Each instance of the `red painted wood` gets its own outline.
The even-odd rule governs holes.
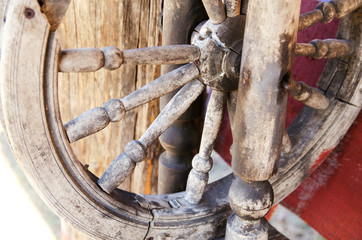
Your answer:
[[[362,170],[362,115],[361,113],[356,121],[342,141],[338,146],[312,175],[304,181],[302,185],[294,192],[284,200],[282,204],[298,215],[323,236],[328,239],[361,239],[362,237]]]
[[[284,205],[297,214],[328,239],[362,239],[362,226],[360,226],[362,221],[362,160],[362,117],[361,113],[357,120],[344,139],[341,143],[334,151],[331,149],[326,149],[316,161],[311,171],[312,172],[317,169],[301,186],[282,203]],[[297,81],[302,81],[312,86],[316,87],[316,83],[323,70],[326,60],[315,60],[308,57],[297,57],[292,72],[293,78]],[[318,39],[335,38],[337,31],[339,20],[337,19],[328,24],[317,24],[301,32],[299,32],[297,42],[303,43],[307,43],[314,39]],[[232,143],[232,136],[230,128],[228,116],[225,117],[214,149],[230,164],[231,160],[231,156],[229,150]],[[287,112],[286,127],[290,124],[300,111],[303,105],[290,97]],[[302,0],[301,14],[314,9],[319,2],[314,0]],[[271,210],[269,216],[273,215]]]

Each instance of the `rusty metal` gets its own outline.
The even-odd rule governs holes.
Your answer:
[[[328,98],[320,91],[316,89],[306,85],[305,83],[299,82],[295,82],[290,76],[287,78],[285,78],[282,84],[284,88],[290,92],[294,99],[300,101],[306,105],[315,109],[322,110],[327,109],[329,105],[330,102]]]

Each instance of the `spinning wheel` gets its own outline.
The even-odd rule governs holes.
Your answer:
[[[263,218],[272,205],[280,201],[291,192],[308,176],[316,158],[325,150],[336,146],[360,111],[361,101],[361,50],[361,0],[322,2],[315,10],[300,17],[299,31],[317,22],[330,22],[334,17],[342,18],[337,39],[317,40],[307,43],[295,43],[300,1],[277,1],[272,4],[259,0],[250,1],[247,8],[243,1],[203,1],[210,20],[198,24],[192,35],[192,44],[173,45],[142,49],[120,50],[115,47],[61,50],[55,31],[70,1],[13,0],[8,3],[1,49],[1,101],[4,128],[15,155],[28,177],[48,204],[62,217],[91,236],[100,239],[212,239],[224,235],[227,225],[227,239],[267,238],[268,227]],[[145,157],[147,148],[178,119],[207,86],[213,89],[206,113],[199,153],[194,157],[185,192],[160,195],[140,195],[116,188]],[[121,99],[111,99],[102,106],[88,111],[64,125],[60,117],[57,93],[57,72],[97,71],[102,67],[112,71],[122,64],[187,64],[173,70]],[[72,152],[71,143],[102,130],[111,122],[120,121],[128,111],[180,88],[140,139],[129,142],[124,152],[117,157],[99,179],[83,167]],[[209,171],[212,167],[211,153],[227,102],[232,121],[234,142],[232,153],[235,177],[231,175],[207,186]],[[289,73],[294,55],[305,55],[317,58],[330,58],[319,81],[319,91],[293,80]],[[287,91],[296,99],[307,105],[289,127],[284,131]],[[165,10],[174,9],[172,1],[165,1]]]

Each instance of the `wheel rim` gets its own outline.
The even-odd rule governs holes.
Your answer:
[[[9,74],[15,71],[2,63],[2,100],[6,129],[17,157],[25,169],[33,168],[44,161],[44,157],[49,155],[49,159],[58,159],[50,167],[34,175],[28,174],[29,178],[34,180],[36,186],[43,185],[49,190],[41,193],[59,213],[79,227],[93,236],[104,239],[125,238],[131,238],[135,236],[115,229],[127,228],[139,232],[139,236],[152,235],[172,234],[170,236],[187,235],[192,238],[208,236],[218,236],[224,233],[225,222],[230,213],[227,198],[227,190],[231,180],[231,176],[209,186],[204,196],[204,201],[195,207],[190,205],[183,201],[183,192],[169,195],[151,196],[137,195],[118,190],[110,196],[101,191],[94,181],[95,177],[85,170],[75,157],[64,133],[58,108],[56,74],[57,70],[55,58],[60,48],[51,33],[49,39],[46,32],[42,41],[48,41],[47,51],[40,52],[39,59],[45,59],[48,64],[44,68],[45,76],[43,80],[40,73],[34,73],[32,80],[40,81],[37,87],[38,97],[46,99],[35,110],[41,116],[29,121],[29,117],[33,115],[19,114],[28,99],[19,100],[16,96],[22,91],[27,92],[19,87],[12,88],[16,77],[9,78]],[[314,146],[317,141],[327,141],[328,147],[333,148],[338,142],[343,133],[331,140],[326,136],[321,137],[324,132],[335,124],[332,120],[341,109],[345,109],[345,116],[340,116],[339,120],[346,116],[350,118],[349,125],[357,115],[361,105],[358,94],[359,86],[360,70],[350,72],[346,71],[347,79],[351,79],[349,85],[355,85],[354,94],[337,97],[341,99],[347,98],[349,104],[336,100],[331,104],[334,108],[322,113],[306,108],[290,127],[295,133],[289,132],[292,142],[298,139],[310,139],[304,148],[295,144],[292,154],[286,153],[281,159],[282,170],[272,181],[278,202],[288,194],[307,176],[313,160],[324,150]],[[49,184],[53,186],[60,184],[56,181],[50,184],[46,178],[56,169],[58,175],[63,178],[62,183],[68,182],[69,186],[64,186],[63,192],[70,191],[77,195],[74,199],[83,199],[82,212],[77,217],[73,214],[78,211],[79,205],[72,203],[73,209],[63,209],[62,194],[54,194],[54,189],[49,189]],[[36,126],[37,121],[46,122],[44,132],[38,138],[45,137],[50,147],[40,151],[38,146],[29,143],[34,133],[25,129],[23,124],[25,120]],[[342,25],[351,26],[338,33],[341,38],[352,35],[348,29],[354,29],[353,22],[361,14],[359,10],[343,20]],[[304,138],[303,131],[307,132],[320,127],[313,122],[325,117],[329,115],[329,123],[314,135]],[[3,49],[15,49],[13,42],[26,44],[14,34],[9,34],[4,40]],[[37,5],[32,1],[20,1],[14,5],[12,11],[19,14],[15,7],[22,9],[26,6],[31,6],[37,15],[41,15]],[[357,54],[343,60],[353,65],[352,69],[357,69],[361,61],[361,56]],[[303,155],[306,160],[299,161],[297,149],[311,149],[308,154]],[[172,208],[169,203],[172,199],[182,203],[186,207],[178,208]],[[3,59],[13,59],[14,52],[5,50],[3,54]],[[34,149],[37,154],[32,155],[21,149],[24,145]],[[308,171],[302,171],[300,175],[295,175],[293,169],[298,169],[305,166]],[[18,29],[21,34],[32,34],[26,32],[26,24]],[[21,137],[18,131],[10,130],[14,127],[24,131],[26,136]],[[44,17],[40,21],[47,33],[48,27]],[[329,64],[338,68],[339,60],[332,60]],[[331,72],[324,72],[322,80],[330,78]],[[91,215],[100,217],[102,221],[89,217],[89,212],[97,212]],[[18,24],[17,20],[9,17],[8,23]],[[18,112],[12,110],[15,100]],[[214,192],[218,192],[218,200],[213,198]],[[194,229],[199,229],[197,235],[191,233]],[[21,159],[26,159],[30,156],[31,162],[29,163]],[[307,126],[302,123],[311,118]],[[149,226],[152,221],[153,225],[149,233]],[[40,92],[44,84],[45,93]],[[355,38],[357,42],[360,47],[360,39]],[[333,89],[323,89],[330,93]],[[342,133],[349,128],[348,123]],[[14,61],[8,61],[14,64],[19,62]],[[18,115],[20,120],[14,121]],[[157,213],[158,219],[153,219]],[[32,95],[31,100],[37,99]],[[284,189],[288,183],[288,190]],[[64,201],[71,201],[71,197]],[[219,223],[215,229],[215,222]],[[38,47],[43,45],[37,43]]]

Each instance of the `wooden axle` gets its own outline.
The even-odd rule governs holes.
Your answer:
[[[353,51],[353,47],[348,41],[336,39],[331,39],[321,40],[317,39],[307,43],[296,43],[295,54],[298,56],[309,56],[316,59],[325,58],[334,58],[343,57],[349,55]]]
[[[181,87],[190,81],[194,79],[199,75],[199,71],[195,64],[190,63],[166,74],[158,78],[129,95],[120,100],[116,99],[112,99],[105,103],[103,107],[95,108],[84,113],[64,125],[66,133],[70,142],[74,142],[97,132],[103,129],[111,122],[115,122],[119,121],[124,117],[125,113],[137,107],[160,97]]]
[[[329,0],[331,1],[321,3],[317,5],[316,9],[302,15],[299,20],[299,25],[298,30],[301,31],[305,29],[318,22],[329,23],[335,18],[341,18],[345,16],[351,12],[362,6],[362,0]]]
[[[123,64],[179,64],[193,62],[199,59],[200,53],[198,47],[191,45],[167,45],[169,46],[164,46],[124,50],[122,51],[115,47],[107,47],[101,50],[96,48],[86,48],[62,50],[60,55],[59,70],[61,72],[89,72],[96,71],[104,67],[109,70],[114,70],[119,68]]]
[[[197,97],[201,94],[205,87],[199,80],[193,80],[180,89],[180,90],[172,99],[138,141],[132,141],[127,144],[125,152],[120,155],[114,160],[101,177],[98,182],[99,186],[107,193],[111,193],[118,185],[122,183],[127,176],[132,172],[136,164],[144,160],[146,156],[146,151],[150,144],[154,141],[180,117],[188,108]]]

